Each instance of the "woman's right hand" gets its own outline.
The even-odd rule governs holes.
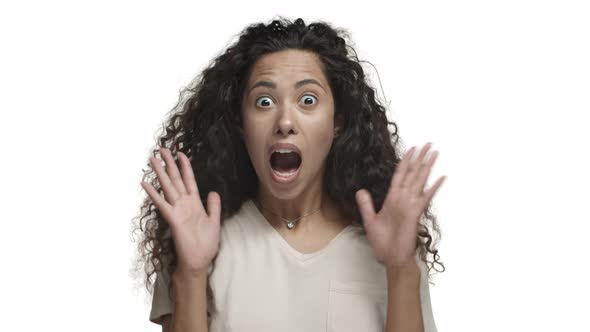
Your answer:
[[[181,152],[177,152],[182,174],[180,174],[170,150],[161,147],[160,152],[166,165],[165,171],[159,159],[150,156],[150,162],[157,174],[164,193],[164,197],[150,184],[142,181],[142,185],[169,225],[175,245],[178,258],[178,271],[189,276],[199,276],[206,275],[209,265],[219,250],[221,200],[219,194],[215,192],[209,192],[207,202],[207,212],[204,208],[199,193],[198,188],[190,162],[187,156]]]

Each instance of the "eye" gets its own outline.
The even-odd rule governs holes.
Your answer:
[[[267,96],[265,96],[258,98],[256,101],[256,105],[259,106],[265,107],[270,106],[269,103],[273,101],[272,100],[271,98]],[[266,100],[264,105],[260,105],[258,101],[265,100]]]
[[[315,100],[317,104],[317,98],[314,96],[309,94],[305,94],[301,99],[303,102],[305,106],[309,106],[313,105],[313,103]],[[311,103],[311,104],[309,103],[310,101]]]

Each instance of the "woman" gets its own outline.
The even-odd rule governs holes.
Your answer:
[[[412,147],[402,159],[396,130],[391,133],[384,107],[376,100],[373,89],[366,83],[362,68],[338,30],[323,22],[306,25],[301,19],[291,22],[283,18],[266,25],[262,23],[248,26],[234,43],[204,71],[179,111],[172,113],[150,163],[157,176],[141,185],[147,192],[139,227],[145,236],[138,247],[146,265],[148,290],[153,273],[157,274],[150,320],[163,325],[163,331],[275,331],[287,329],[297,331],[436,331],[429,299],[426,252],[438,256],[427,227],[420,221],[430,221],[437,233],[436,219],[429,211],[431,200],[443,181],[441,176],[429,190],[424,189],[429,172],[437,156],[436,151],[426,158],[430,143],[417,155]],[[159,150],[166,167],[155,156]]]

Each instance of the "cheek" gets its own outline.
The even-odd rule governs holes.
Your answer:
[[[326,124],[324,128],[323,133],[324,139],[331,141],[333,138],[334,133],[334,129],[333,125],[327,124]]]
[[[333,138],[334,132],[334,126],[333,121],[331,118],[327,118],[322,120],[320,125],[320,123],[317,124],[322,126],[317,128],[316,129],[318,134],[318,138],[324,140],[321,142],[324,142],[329,145],[331,142]]]
[[[260,145],[258,142],[258,139],[256,135],[256,132],[251,130],[247,130],[245,127],[244,132],[244,143],[250,155],[252,156],[256,155],[257,151],[256,152],[256,147]]]
[[[264,144],[264,138],[260,130],[256,130],[256,127],[244,122],[243,131],[243,136],[244,144],[251,158],[252,162],[256,163],[259,158],[264,154],[263,148]]]
[[[329,124],[325,124],[321,127],[316,128],[315,136],[312,140],[315,145],[314,149],[316,152],[316,157],[320,158],[324,158],[329,152],[333,141],[333,128]]]
[[[256,131],[252,119],[246,116],[243,119],[242,125],[243,135],[244,142],[246,146],[252,145],[252,141],[256,139]]]

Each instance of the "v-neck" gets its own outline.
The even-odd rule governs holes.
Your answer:
[[[341,238],[353,228],[353,225],[348,225],[342,230],[323,247],[315,252],[309,253],[303,253],[293,248],[281,234],[271,225],[252,200],[248,200],[246,203],[251,211],[256,222],[262,225],[273,239],[293,257],[300,262],[305,262],[312,258],[319,256],[327,251],[337,243],[340,238]]]

